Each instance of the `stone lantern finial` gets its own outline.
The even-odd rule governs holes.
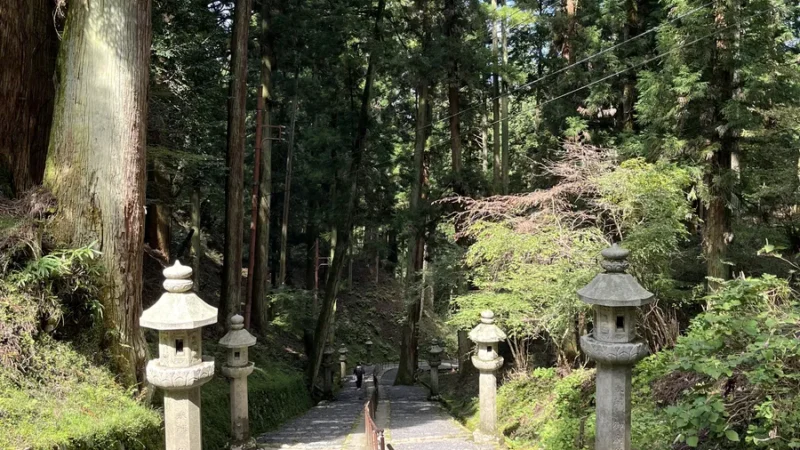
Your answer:
[[[480,442],[497,441],[496,432],[496,372],[503,364],[504,359],[498,354],[497,348],[500,341],[504,341],[508,337],[494,322],[494,313],[489,310],[481,312],[481,321],[469,334],[469,338],[477,344],[477,353],[472,358],[472,364],[480,371],[479,380],[479,409],[480,421],[478,429],[474,433],[475,440]]]
[[[244,328],[244,320],[241,315],[235,314],[229,320],[229,331],[219,342],[221,346],[228,349],[227,362],[222,368],[223,374],[230,379],[231,436],[234,446],[243,444],[250,439],[249,424],[247,377],[254,371],[254,364],[248,359],[248,348],[256,344],[256,338]]]
[[[149,382],[165,391],[164,398],[166,450],[202,450],[200,407],[200,387],[212,379],[214,372],[214,360],[202,356],[202,327],[217,322],[217,309],[207,304],[192,292],[192,269],[177,262],[163,270],[165,278],[163,286],[166,291],[156,303],[142,313],[139,323],[143,327],[159,330],[159,358],[148,362],[146,369],[146,377]]]
[[[647,344],[636,336],[637,308],[653,301],[653,294],[644,289],[633,276],[627,273],[629,251],[615,244],[601,252],[603,259],[600,264],[606,271],[599,274],[585,287],[578,291],[579,298],[586,303],[594,306],[594,327],[592,333],[581,337],[581,348],[589,357],[597,362],[596,391],[596,438],[595,449],[600,450],[631,450],[631,378],[632,366],[648,354]]]

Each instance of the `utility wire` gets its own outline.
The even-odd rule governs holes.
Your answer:
[[[551,77],[557,75],[577,66],[618,48],[628,43],[636,40],[644,36],[654,33],[665,26],[684,18],[701,10],[712,5],[714,1],[711,1],[687,12],[671,20],[619,43],[584,58],[576,62],[524,84],[513,88],[509,91],[494,97],[488,99],[489,102],[496,100],[509,95],[522,89],[533,85]],[[452,114],[442,117],[431,122],[425,127],[432,127],[437,124],[475,109],[475,105],[479,102],[476,102],[459,111],[457,114]]]
[[[675,47],[662,53],[609,75],[574,89],[555,97],[542,102],[530,108],[523,109],[506,117],[507,118],[512,118],[529,111],[538,108],[598,84],[608,80],[628,71],[639,67],[662,58],[677,51],[701,41],[718,33],[720,33],[738,25],[745,20],[744,18],[729,25],[702,36],[684,44]],[[447,138],[439,141],[427,147],[431,149],[440,145],[449,143],[451,139]],[[752,19],[770,11],[767,9],[751,16],[746,19]],[[491,126],[504,120],[506,118],[502,118],[488,123],[487,126]]]

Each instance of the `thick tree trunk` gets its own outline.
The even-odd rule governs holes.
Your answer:
[[[245,126],[246,102],[247,47],[250,10],[250,0],[236,0],[231,47],[231,76],[228,106],[227,150],[226,205],[225,234],[222,284],[219,313],[219,325],[228,324],[228,318],[241,310],[242,258],[244,211],[243,206],[244,184],[244,151],[246,139]]]
[[[733,156],[738,150],[738,134],[727,121],[723,112],[724,107],[734,97],[734,73],[731,66],[735,44],[729,36],[718,34],[715,42],[710,88],[716,95],[713,110],[713,123],[710,129],[712,134],[711,140],[719,146],[708,162],[705,181],[710,197],[706,210],[703,246],[707,267],[707,276],[716,279],[727,280],[730,276],[730,267],[726,262],[727,246],[732,241],[731,226],[731,212],[728,206],[731,187],[726,184],[733,178],[731,173],[732,169]],[[726,14],[727,4],[717,0],[714,5],[715,17],[715,24],[718,30],[728,29]],[[711,289],[719,288],[719,283],[713,280],[708,283]]]
[[[267,328],[270,317],[270,308],[268,296],[270,289],[269,245],[272,187],[272,172],[271,168],[272,144],[271,114],[270,101],[272,92],[273,40],[271,29],[271,0],[262,0],[261,17],[261,27],[259,40],[260,48],[260,78],[261,84],[258,101],[262,109],[262,140],[261,144],[262,152],[260,163],[258,213],[257,211],[255,268],[253,276],[253,314],[255,318],[254,322],[257,328],[263,332]]]
[[[144,382],[144,369],[147,358],[147,348],[139,323],[142,307],[142,274],[145,188],[147,96],[151,37],[151,10],[149,1],[107,0],[103,2],[77,0],[70,3],[58,66],[59,85],[44,182],[58,200],[57,218],[53,225],[54,236],[66,245],[86,245],[97,242],[105,269],[105,289],[101,296],[104,311],[103,318],[107,332],[103,333],[119,378],[125,385],[134,386]]]
[[[13,194],[18,194],[42,182],[55,96],[54,76],[58,43],[54,21],[54,3],[49,0],[4,0],[0,6],[0,54],[2,58],[2,68],[0,72],[0,124],[0,170],[2,178],[9,178]]]
[[[361,106],[356,134],[351,150],[351,158],[348,173],[350,184],[346,208],[343,215],[343,219],[338,226],[336,249],[336,255],[343,255],[348,247],[352,228],[353,216],[358,196],[358,176],[366,146],[366,142],[369,120],[369,105],[371,97],[375,68],[378,60],[376,51],[371,51],[369,58],[361,102]],[[309,381],[312,386],[322,364],[323,350],[327,339],[330,333],[335,310],[339,282],[344,264],[344,258],[338,257],[333,260],[329,270],[323,302],[315,330],[313,352],[309,366]],[[377,8],[373,37],[375,44],[381,40],[381,24],[387,0],[379,0]]]
[[[296,70],[294,82],[294,98],[292,104],[292,108],[286,164],[286,168],[284,188],[283,211],[281,226],[280,259],[280,265],[278,283],[279,287],[285,285],[286,281],[288,258],[288,229],[291,195],[292,167],[298,105],[298,85],[299,75]]]
[[[412,224],[409,234],[408,255],[406,273],[406,297],[408,302],[405,321],[402,327],[402,335],[398,373],[395,384],[402,385],[409,385],[414,383],[414,375],[418,360],[418,329],[421,306],[421,297],[419,292],[414,292],[418,281],[424,249],[424,236],[420,218],[423,189],[424,156],[427,138],[428,134],[426,128],[429,122],[427,116],[430,91],[427,80],[423,78],[418,85],[419,100],[418,104],[415,137],[414,168],[414,177],[409,202],[409,207],[412,218]]]
[[[190,204],[190,210],[191,224],[193,232],[191,240],[193,279],[194,283],[193,288],[195,292],[200,292],[200,283],[201,279],[200,272],[201,263],[203,256],[203,252],[201,240],[201,204],[199,188],[195,187],[191,193]]]
[[[145,221],[145,242],[154,250],[158,251],[163,257],[165,263],[170,263],[171,227],[171,218],[172,210],[170,202],[172,197],[169,177],[165,175],[163,166],[157,162],[153,162],[150,166],[150,175],[147,188],[152,204],[148,205]]]
[[[492,37],[492,60],[493,64],[492,83],[493,90],[492,109],[493,114],[492,119],[493,130],[492,153],[492,188],[493,194],[499,194],[502,188],[501,171],[501,133],[500,129],[501,125],[500,110],[500,81],[498,72],[499,58],[498,22],[493,18],[491,27]],[[492,0],[491,4],[492,8],[493,14],[497,14],[497,0]]]

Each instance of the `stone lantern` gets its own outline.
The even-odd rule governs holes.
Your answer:
[[[339,355],[340,369],[340,380],[343,385],[345,379],[347,375],[347,356],[348,350],[343,344],[338,351]]]
[[[366,359],[365,364],[372,364],[372,357],[373,341],[370,340],[372,339],[368,339],[365,343],[366,349]]]
[[[200,386],[211,380],[214,374],[214,360],[202,356],[202,327],[217,322],[217,309],[207,304],[192,292],[192,269],[177,262],[162,272],[166,278],[163,285],[166,291],[155,304],[143,312],[139,322],[141,327],[159,330],[159,357],[147,363],[146,372],[147,381],[165,391],[164,398],[166,450],[201,450]]]
[[[333,348],[329,345],[325,347],[323,354],[323,394],[325,398],[332,398],[333,390],[332,384],[333,374],[332,368],[333,364],[333,356],[335,352]]]
[[[438,341],[434,339],[431,343],[431,345],[428,350],[431,381],[430,391],[431,389],[430,400],[439,400],[439,395],[438,368],[441,363],[441,355],[444,349],[440,346]]]
[[[628,251],[616,245],[602,251],[604,273],[599,274],[585,287],[578,292],[579,299],[594,306],[594,327],[592,333],[581,338],[582,350],[597,363],[596,388],[596,450],[631,450],[631,380],[632,366],[648,354],[647,344],[636,336],[637,308],[653,301],[653,294],[645,290],[634,277],[626,273]]]
[[[244,318],[238,314],[231,317],[229,323],[229,332],[218,341],[221,346],[228,349],[226,362],[222,368],[223,374],[230,379],[231,436],[234,443],[243,443],[250,439],[249,430],[248,396],[247,379],[254,369],[254,364],[248,360],[248,348],[256,344],[256,338],[244,328]]]
[[[497,441],[496,432],[496,372],[503,364],[503,358],[497,353],[498,343],[506,339],[506,334],[494,324],[494,312],[486,310],[481,313],[481,322],[469,333],[469,337],[477,346],[477,354],[472,357],[472,363],[479,371],[479,414],[480,420],[478,429],[474,433],[475,440],[479,442]]]

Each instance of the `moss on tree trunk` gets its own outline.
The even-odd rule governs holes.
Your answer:
[[[145,139],[151,32],[150,1],[107,0],[103,2],[78,1],[70,3],[58,64],[59,82],[44,183],[58,199],[57,217],[52,226],[53,235],[62,243],[68,245],[86,245],[94,242],[101,251],[105,270],[105,289],[101,299],[104,309],[105,339],[119,377],[125,385],[133,386],[143,382],[147,350],[138,322],[142,309],[142,273],[145,183]]]

